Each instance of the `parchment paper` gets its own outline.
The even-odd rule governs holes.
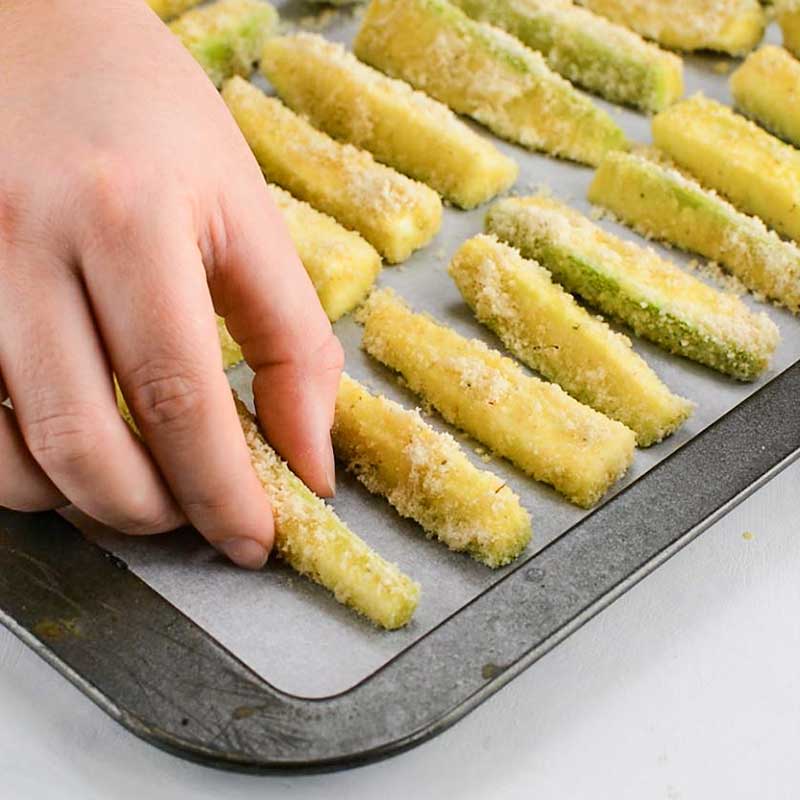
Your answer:
[[[506,574],[504,570],[494,572],[425,538],[417,525],[401,519],[382,499],[373,497],[340,470],[335,508],[342,518],[373,547],[423,584],[423,595],[417,615],[408,629],[391,633],[381,632],[339,604],[324,590],[276,562],[257,575],[239,571],[220,558],[194,533],[184,532],[151,538],[123,538],[103,531],[99,541],[128,563],[131,569],[277,688],[303,696],[323,696],[349,689]],[[688,361],[665,355],[655,347],[635,339],[635,347],[673,390],[697,402],[696,414],[681,431],[661,445],[637,452],[634,468],[616,491],[636,479],[800,357],[800,323],[789,314],[745,299],[753,306],[765,309],[780,327],[783,339],[770,373],[752,385],[736,383]],[[401,266],[385,268],[378,284],[393,287],[417,309],[428,311],[463,333],[499,347],[499,342],[473,320],[446,272],[448,258],[466,238],[481,231],[486,207],[467,213],[447,208],[442,231],[433,243]],[[527,478],[502,460],[484,464],[472,450],[478,445],[462,436],[460,440],[477,465],[495,471],[518,493],[534,519],[534,539],[527,555],[533,554],[580,520],[586,513],[563,500],[553,491]],[[587,213],[585,195],[593,170],[531,153],[497,140],[498,146],[521,164],[521,175],[514,192],[524,194],[546,185],[558,197]],[[349,373],[412,408],[418,401],[399,387],[393,377],[359,350],[360,329],[347,317],[335,326],[346,352]],[[730,104],[723,58],[711,56],[686,58],[687,95],[699,90]],[[605,104],[633,140],[650,141],[649,120],[644,116]],[[348,42],[358,22],[347,10],[335,16],[324,33],[331,38]],[[285,18],[295,20],[314,11],[309,4],[278,3]],[[249,398],[250,370],[241,366],[231,372],[231,383]],[[603,221],[603,226],[634,241],[637,237],[621,226]],[[663,251],[682,264],[690,260],[675,251]],[[443,429],[448,428],[434,417],[431,423]],[[777,41],[774,25],[767,38]]]

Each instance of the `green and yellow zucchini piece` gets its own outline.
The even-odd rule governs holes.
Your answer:
[[[469,553],[477,560],[493,568],[510,563],[525,549],[531,537],[531,520],[511,489],[491,472],[476,469],[450,435],[438,432],[425,422],[417,411],[410,411],[380,395],[371,394],[363,385],[344,374],[338,391],[332,439],[337,458],[373,494],[384,496],[400,515],[417,521],[427,533],[455,551]]]
[[[578,0],[586,7],[666,47],[684,51],[711,50],[741,56],[753,49],[761,40],[766,24],[766,14],[757,0],[665,0]]]
[[[241,78],[233,78],[224,85],[222,95],[255,155],[268,180],[278,184],[295,196],[334,218],[347,228],[358,231],[388,262],[395,263],[405,260],[415,250],[427,244],[440,228],[442,215],[442,200],[432,189],[376,162],[366,151],[336,141],[314,127],[275,98],[267,96],[257,88]]]
[[[776,11],[776,17],[782,31],[784,47],[800,59],[800,0],[777,0],[775,5]]]
[[[737,107],[740,111],[773,133],[800,148],[800,62],[782,48],[768,45],[752,53],[733,74],[730,81],[731,90]]]
[[[490,199],[511,186],[519,173],[516,163],[504,155],[490,142],[473,131],[444,105],[413,89],[406,83],[390,78],[362,63],[340,45],[313,34],[301,34],[270,39],[263,50],[260,67],[285,104],[334,138],[370,151],[378,161],[430,186],[451,202],[463,208],[471,208]]]
[[[688,171],[703,184],[723,194],[740,210],[758,217],[782,234],[800,242],[800,152],[789,146],[721,103],[696,94],[690,99],[678,103],[654,117],[652,126],[654,143],[680,167]]]
[[[151,9],[163,20],[169,20],[183,13],[199,4],[203,0],[145,0]]]
[[[597,171],[588,193],[589,201],[609,210],[619,219],[647,238],[657,239],[698,254],[722,266],[734,275],[749,289],[787,307],[794,313],[800,312],[800,248],[767,229],[761,220],[738,211],[713,191],[708,190],[664,160],[639,154],[609,154]]]
[[[214,84],[219,88],[225,80],[235,75],[246,77],[250,75],[267,38],[275,32],[278,22],[278,14],[274,7],[264,0],[218,0],[211,4],[188,11],[168,26],[200,64]]]
[[[752,313],[738,297],[712,288],[651,251],[620,239],[606,232],[564,204],[546,197],[526,197],[500,201],[491,208],[487,220],[487,230],[518,248],[525,257],[538,260],[569,291],[580,295],[591,305],[629,325],[637,334],[656,343],[670,352],[689,358],[743,381],[753,380],[766,370],[779,340],[778,329],[766,315]]]
[[[683,66],[679,57],[645,41],[635,33],[590,11],[561,0],[450,0],[472,18],[495,25],[521,40],[527,46],[542,53],[551,68],[572,82],[613,102],[627,104],[646,111],[660,111],[683,95]]]
[[[626,147],[625,135],[610,116],[548,67],[542,56],[500,29],[471,19],[458,8],[445,0],[371,0],[354,44],[354,51],[360,59],[393,77],[402,79],[447,105],[456,112],[470,116],[502,137],[532,149],[584,163],[597,164],[607,151]]]
[[[466,339],[426,315],[413,313],[390,289],[374,292],[357,313],[364,324],[363,348],[374,358],[400,374],[407,385],[452,424],[468,433],[498,455],[506,458],[535,479],[549,484],[578,506],[589,507],[596,503],[631,465],[636,437],[627,427],[574,400],[557,385],[526,375],[516,363],[478,341]]]
[[[280,557],[298,572],[310,578],[332,592],[338,601],[352,608],[380,626],[390,630],[402,627],[410,621],[418,603],[420,587],[396,567],[383,559],[345,525],[327,504],[311,492],[264,440],[255,419],[237,397],[237,409],[253,467],[271,503],[275,522],[275,548]]]
[[[549,272],[536,262],[523,259],[518,251],[491,236],[481,235],[468,240],[453,257],[449,271],[466,302],[474,311],[479,321],[494,331],[509,351],[529,367],[560,386],[577,400],[624,424],[635,432],[639,446],[651,446],[674,432],[692,414],[693,404],[671,392],[632,347],[628,338],[611,330],[606,323],[577,304],[572,296],[552,281]]]

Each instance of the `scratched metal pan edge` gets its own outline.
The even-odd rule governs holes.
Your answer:
[[[243,771],[291,773],[335,770],[372,762],[400,753],[444,731],[638,582],[730,509],[800,455],[800,416],[796,412],[796,397],[800,395],[800,361],[796,363],[555,541],[523,562],[503,578],[356,686],[332,697],[307,699],[276,690],[107,552],[90,543],[55,513],[28,515],[0,510],[0,621],[112,717],[137,736],[173,754],[211,766]],[[709,478],[698,487],[696,474]]]

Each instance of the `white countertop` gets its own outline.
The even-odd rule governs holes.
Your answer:
[[[409,798],[491,798],[597,798],[665,800],[760,798],[775,800],[800,797],[800,483],[800,463],[796,463],[454,728],[420,748],[380,764],[329,776],[264,778],[229,774],[189,764],[159,751],[128,734],[11,635],[0,627],[0,796],[5,800],[157,800],[190,797],[194,800],[245,800],[275,796],[305,798]]]

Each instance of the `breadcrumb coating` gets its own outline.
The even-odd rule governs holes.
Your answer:
[[[418,411],[410,411],[383,396],[370,393],[366,388],[345,374],[339,387],[332,438],[337,458],[374,494],[384,496],[400,515],[417,521],[429,536],[436,538],[456,552],[466,552],[489,567],[496,568],[511,562],[524,550],[531,538],[530,518],[511,489],[493,474],[476,468],[467,458],[453,437],[435,430],[423,420]]]
[[[503,30],[471,19],[458,8],[445,0],[371,0],[354,43],[354,51],[360,59],[393,77],[402,79],[447,105],[456,112],[470,116],[500,136],[529,148],[584,163],[597,164],[607,151],[626,147],[625,135],[610,116],[548,67],[541,54],[530,49]]]
[[[261,69],[286,104],[333,137],[370,151],[376,159],[429,186],[460,207],[470,209],[512,186],[519,168],[513,160],[501,154],[493,144],[473,131],[445,106],[401,81],[390,78],[362,63],[340,45],[313,34],[302,34],[274,38],[267,42],[262,55]]]
[[[678,103],[654,117],[652,126],[654,143],[681,167],[687,170],[703,184],[718,191],[744,212],[755,215],[782,234],[800,243],[800,153],[723,104],[700,95]]]
[[[440,228],[442,216],[442,204],[438,194],[428,187],[376,162],[366,151],[336,141],[314,127],[275,98],[267,96],[257,88],[241,78],[234,78],[224,84],[222,95],[260,164],[267,178],[349,228],[358,232],[389,262],[397,263],[408,258],[413,251],[427,244]]]
[[[362,346],[374,358],[400,373],[408,386],[449,421],[534,478],[551,485],[571,501],[583,507],[593,506],[626,471],[634,458],[635,436],[627,427],[572,399],[558,386],[526,375],[516,363],[476,340],[468,340],[425,315],[413,313],[390,289],[374,292],[357,313],[365,327]]]
[[[561,387],[578,400],[619,421],[635,432],[639,446],[651,446],[674,432],[692,413],[693,403],[671,393],[641,357],[635,353],[628,338],[611,330],[603,320],[590,314],[557,284],[553,283],[550,273],[537,262],[523,259],[518,251],[491,236],[481,235],[468,240],[453,257],[449,271],[464,298],[481,322],[495,332],[509,351],[524,363]]]
[[[219,88],[226,79],[234,75],[249,77],[267,38],[274,33],[278,23],[278,13],[266,0],[218,0],[214,3],[186,12],[168,26],[198,61],[214,84]]]
[[[451,0],[474,19],[495,25],[520,39],[527,46],[542,53],[551,68],[572,82],[611,101],[630,105],[646,111],[660,111],[683,95],[683,65],[679,57],[645,41],[636,33],[588,10],[562,0]]]
[[[607,209],[643,236],[660,240],[705,257],[725,268],[750,290],[788,308],[794,313],[800,312],[800,248],[766,228],[761,220],[738,211],[712,190],[707,189],[677,169],[664,157],[657,154],[609,154],[596,172],[588,194],[589,201]]]
[[[556,200],[539,196],[504,200],[493,206],[487,218],[487,230],[518,248],[525,257],[539,260],[567,290],[579,294],[590,304],[628,324],[637,334],[658,344],[670,352],[689,358],[743,381],[755,380],[767,367],[780,338],[777,328],[765,313],[752,313],[738,297],[710,287],[655,253],[606,232],[572,209]]]

